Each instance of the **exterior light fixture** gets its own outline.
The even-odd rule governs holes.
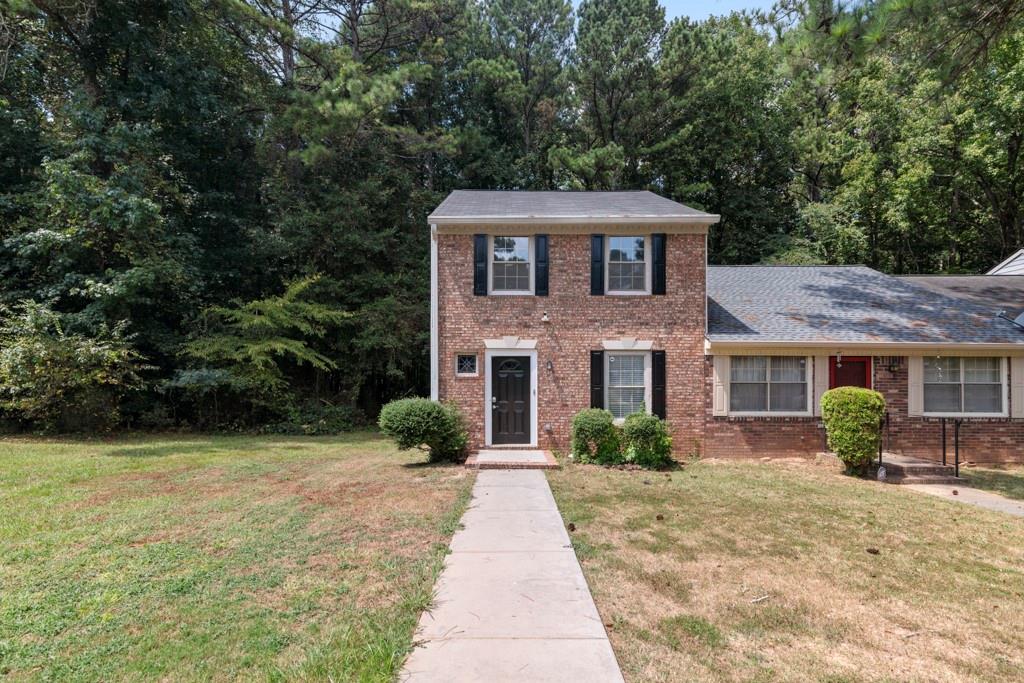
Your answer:
[[[542,313],[541,322],[545,323],[550,322],[550,319],[547,312],[546,311]]]
[[[841,351],[837,351],[836,356],[836,364],[835,366],[837,369],[842,367],[842,353]]]
[[[553,371],[553,363],[551,360],[547,360],[546,363],[546,369],[549,371]]]

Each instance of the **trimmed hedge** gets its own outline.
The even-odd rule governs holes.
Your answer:
[[[881,438],[881,424],[885,411],[885,400],[879,392],[859,387],[840,387],[825,392],[821,399],[822,417],[825,425],[829,447],[851,471],[862,471],[873,459],[877,453]]]
[[[624,451],[623,455],[626,462],[631,462],[646,468],[659,468],[668,466],[671,462],[672,442],[665,422],[655,415],[644,413],[635,413],[626,417],[622,430]]]
[[[604,464],[615,464],[621,461],[620,450],[620,441],[618,431],[614,424],[613,417],[609,411],[595,408],[582,410],[573,417],[571,428],[571,454],[578,462]]]
[[[423,398],[409,398],[392,401],[383,407],[378,420],[378,424],[382,432],[395,440],[397,447],[401,450],[426,446],[431,461],[449,460],[460,461],[465,459],[468,442],[468,435],[461,415],[456,406]]]

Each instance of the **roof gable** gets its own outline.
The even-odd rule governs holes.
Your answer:
[[[1020,249],[1002,262],[988,271],[985,275],[1024,275],[1024,249]]]

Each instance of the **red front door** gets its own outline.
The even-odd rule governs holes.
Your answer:
[[[833,355],[830,359],[830,389],[845,386],[854,386],[868,388],[872,387],[871,375],[872,361],[871,357],[842,356],[839,360]]]

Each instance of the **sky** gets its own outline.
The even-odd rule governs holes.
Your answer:
[[[667,19],[685,16],[695,20],[705,19],[713,15],[726,15],[733,11],[738,11],[744,9],[769,9],[775,0],[660,0],[661,4],[665,7]]]

